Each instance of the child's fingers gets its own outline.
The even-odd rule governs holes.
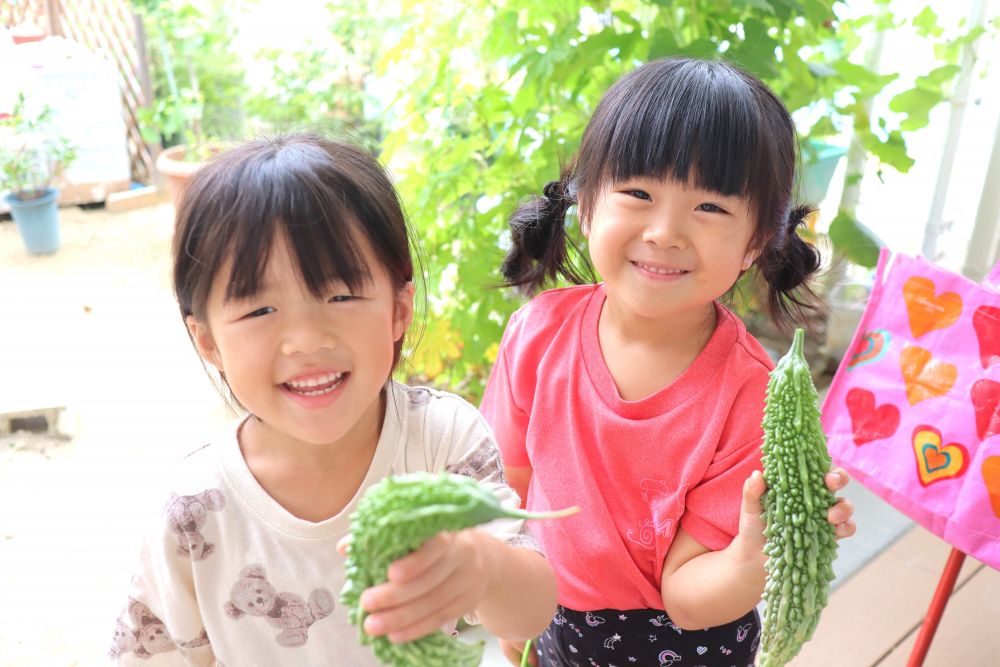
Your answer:
[[[854,535],[856,531],[856,525],[854,520],[835,525],[835,534],[837,539],[840,539],[850,537]]]
[[[336,548],[337,552],[341,555],[346,556],[348,545],[350,544],[351,538],[350,534],[343,536],[337,543]]]
[[[828,510],[828,521],[835,526],[835,530],[837,538],[843,538],[852,536],[856,531],[856,525],[852,518],[854,510],[852,505],[849,500],[842,498],[838,498],[837,503]]]
[[[435,537],[428,541],[416,551],[390,565],[388,572],[388,581],[368,589],[362,593],[361,600],[362,607],[369,611],[376,611],[408,604],[433,591],[454,575],[460,564],[459,560],[447,558],[454,535],[446,533]]]
[[[756,515],[761,514],[763,510],[761,502],[761,497],[766,489],[766,484],[760,471],[755,470],[745,482],[743,489],[742,504],[741,511],[747,514]]]
[[[403,583],[418,576],[443,557],[450,546],[451,534],[442,533],[428,540],[418,549],[412,553],[392,563],[388,569],[387,576],[390,582]]]
[[[432,593],[404,605],[382,610],[365,618],[364,630],[371,635],[384,634],[393,642],[405,642],[414,640],[441,629],[446,623],[452,622],[470,610],[467,606],[466,591],[459,587],[447,585],[436,588]]]
[[[824,481],[828,489],[834,492],[836,492],[844,488],[849,483],[849,476],[843,468],[839,467],[835,467],[828,472],[824,477]]]

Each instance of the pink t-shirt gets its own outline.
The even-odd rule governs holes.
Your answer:
[[[718,325],[703,351],[675,381],[649,397],[635,401],[623,400],[605,363],[598,338],[598,319],[606,297],[603,285],[588,285],[545,291],[515,313],[509,320],[481,407],[497,437],[506,466],[533,468],[526,506],[540,511],[578,505],[582,511],[565,519],[530,522],[558,576],[560,604],[577,610],[663,608],[659,587],[663,562],[679,524],[698,542],[715,551],[726,547],[737,532],[743,482],[760,464],[761,425],[768,374],[774,363],[734,314],[717,304]]]

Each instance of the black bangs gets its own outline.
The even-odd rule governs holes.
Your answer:
[[[328,157],[317,146],[291,145],[271,156],[236,164],[235,178],[241,187],[228,190],[228,216],[232,217],[232,246],[226,254],[235,258],[226,294],[227,299],[237,299],[253,295],[259,291],[272,243],[278,234],[283,235],[297,263],[301,278],[314,296],[321,297],[333,281],[342,281],[354,292],[370,277],[359,243],[359,231],[356,222],[360,212],[353,205],[358,198],[344,189],[355,189],[351,183],[329,165]]]
[[[771,208],[775,202],[766,193],[784,189],[777,198],[788,199],[791,187],[779,185],[791,181],[791,174],[776,156],[785,155],[790,147],[794,155],[794,128],[770,110],[777,98],[764,87],[739,70],[717,61],[680,60],[659,60],[632,71],[611,88],[596,109],[582,141],[576,169],[576,187],[579,192],[595,193],[606,185],[636,177],[678,180],[729,196],[746,196],[761,213]],[[780,137],[779,145],[773,145],[774,136]]]
[[[213,278],[228,258],[233,258],[226,299],[240,299],[260,292],[271,247],[280,234],[286,241],[305,286],[317,297],[322,297],[332,282],[340,281],[356,292],[372,277],[362,252],[366,244],[373,256],[384,265],[397,286],[413,278],[403,214],[388,177],[371,158],[356,148],[338,144],[318,144],[307,137],[291,137],[274,141],[260,140],[230,150],[197,172],[185,190],[178,215],[179,248],[175,249],[175,291],[186,315],[198,312],[206,302]]]

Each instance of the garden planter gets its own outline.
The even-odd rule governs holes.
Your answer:
[[[185,145],[178,145],[163,150],[156,159],[156,168],[165,179],[170,193],[175,206],[179,203],[181,194],[188,180],[204,163],[203,161],[185,161],[185,156],[187,148]]]
[[[49,187],[41,198],[22,200],[9,193],[4,199],[10,208],[12,217],[29,253],[34,254],[47,254],[55,252],[60,246],[58,207],[58,190]]]

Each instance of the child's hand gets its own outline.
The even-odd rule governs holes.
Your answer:
[[[444,624],[454,621],[464,614],[474,611],[486,595],[492,581],[491,572],[487,559],[487,535],[473,528],[453,533],[442,533],[429,540],[417,550],[393,563],[388,570],[388,581],[362,592],[361,605],[370,615],[365,619],[364,630],[370,635],[387,635],[389,640],[395,642],[411,641],[441,629]]]
[[[739,537],[751,550],[762,549],[766,541],[763,532],[765,525],[762,516],[761,498],[766,488],[766,484],[760,471],[754,471],[744,484],[740,520]],[[853,536],[856,531],[856,525],[852,518],[854,510],[852,504],[846,499],[838,497],[836,503],[828,510],[827,519],[834,526],[837,539]],[[845,487],[850,479],[844,468],[836,467],[825,475],[824,481],[828,489],[835,493]]]
[[[755,469],[744,483],[740,515],[738,539],[744,546],[747,553],[758,555],[763,562],[763,552],[766,541],[764,534],[765,524],[762,514],[763,510],[761,498],[767,487],[761,471]]]
[[[846,499],[838,497],[836,504],[828,510],[828,521],[835,526],[836,537],[839,539],[849,537],[856,533],[856,525],[852,518],[854,510],[852,504]],[[835,493],[846,486],[849,480],[849,476],[843,468],[836,467],[827,473],[824,479],[826,485],[829,490]]]
[[[498,643],[505,658],[513,665],[521,666],[526,641],[515,641],[502,639],[498,639]],[[534,650],[534,646],[531,647],[527,664],[533,667],[537,667],[537,657]]]

